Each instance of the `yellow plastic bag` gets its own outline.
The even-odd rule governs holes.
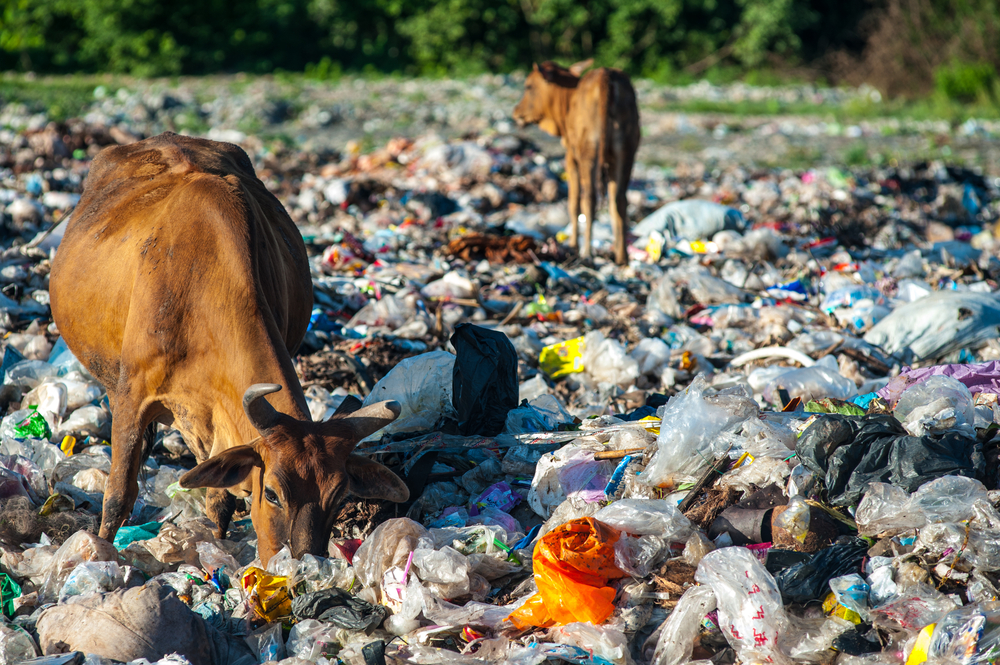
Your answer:
[[[620,531],[591,517],[586,517],[567,522],[543,537],[536,547],[533,556],[533,569],[538,592],[508,617],[517,629],[562,625],[577,622],[603,623],[614,611],[615,590],[607,585],[609,580],[627,576],[615,564],[614,546],[620,536]]]
[[[243,588],[247,593],[250,605],[258,616],[270,622],[275,621],[280,618],[291,615],[291,599],[287,587],[287,578],[282,576],[274,576],[257,567],[250,567],[244,573],[241,580]]]
[[[542,348],[539,357],[539,366],[550,378],[555,379],[584,370],[583,353],[585,347],[584,336],[572,339]]]

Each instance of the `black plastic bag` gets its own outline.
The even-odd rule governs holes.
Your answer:
[[[910,436],[896,419],[888,414],[858,418],[831,414],[819,418],[802,434],[795,450],[802,463],[824,481],[830,504],[836,506],[856,505],[872,482],[887,482],[912,492],[927,482],[950,474],[982,479],[985,467],[982,443],[952,431],[938,438],[928,436],[918,437]]]
[[[292,602],[292,614],[299,619],[315,619],[333,624],[341,628],[354,631],[361,631],[369,634],[381,624],[388,614],[387,608],[381,605],[375,605],[335,587],[297,596]]]
[[[853,542],[845,544],[841,543],[835,544],[814,554],[806,561],[792,565],[775,575],[775,580],[785,602],[804,603],[815,600],[821,600],[829,591],[829,580],[858,571],[861,563],[866,555],[868,547],[863,541],[852,538]]]
[[[451,342],[456,351],[453,379],[453,404],[458,415],[458,430],[464,436],[496,436],[504,430],[508,413],[518,406],[517,355],[513,346],[505,334],[469,324],[459,324],[451,338]]]

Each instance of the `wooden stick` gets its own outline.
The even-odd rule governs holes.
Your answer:
[[[608,460],[621,459],[628,455],[630,455],[645,452],[646,448],[632,448],[634,449],[611,450],[595,452],[594,457],[595,460]]]
[[[729,459],[727,453],[716,458],[712,465],[709,466],[678,506],[678,509],[683,513],[688,510],[696,498],[700,495],[702,491],[711,487],[727,465]]]

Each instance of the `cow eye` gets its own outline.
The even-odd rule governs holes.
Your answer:
[[[278,506],[279,504],[279,500],[277,494],[270,488],[266,487],[264,490],[264,497],[267,501],[273,505]]]

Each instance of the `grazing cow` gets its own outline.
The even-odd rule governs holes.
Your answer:
[[[591,256],[593,219],[599,195],[607,185],[607,195],[614,233],[615,260],[619,265],[626,262],[627,190],[640,137],[639,115],[634,90],[627,75],[617,69],[599,68],[580,76],[593,62],[589,60],[564,68],[549,61],[535,66],[526,79],[524,95],[513,111],[513,116],[518,125],[535,124],[548,133],[561,138],[566,152],[566,169],[569,191],[568,207],[571,223],[570,244],[575,252],[578,248],[578,219],[581,213],[584,218],[584,242],[579,254],[584,257]]]
[[[327,422],[312,422],[291,358],[306,333],[312,304],[312,288],[304,242],[283,207],[257,178],[247,154],[238,146],[168,133],[136,143],[107,149],[94,158],[82,196],[51,266],[50,291],[53,316],[70,349],[107,390],[113,413],[112,460],[99,536],[111,540],[131,512],[138,493],[137,477],[158,422],[176,427],[200,463],[181,478],[182,487],[209,487],[207,513],[224,537],[239,496],[249,497],[260,557],[265,563],[286,543],[295,555],[325,552],[337,506],[348,491],[362,497],[406,501],[409,493],[404,483],[386,467],[351,453],[358,441],[392,421],[400,413],[397,402],[384,402],[364,407],[353,397]]]

